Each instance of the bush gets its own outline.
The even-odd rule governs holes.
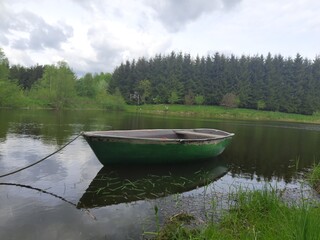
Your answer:
[[[25,97],[21,88],[13,82],[8,81],[4,80],[6,81],[0,81],[0,107],[11,107],[9,108],[23,107],[25,104]]]
[[[239,100],[238,96],[233,93],[228,93],[224,95],[221,101],[220,105],[222,106],[234,108],[238,107],[239,103],[240,103]]]
[[[125,100],[124,100],[119,91],[115,91],[117,92],[113,95],[109,95],[103,92],[101,92],[97,95],[96,99],[98,104],[103,108],[109,110],[124,110],[126,106]]]
[[[205,100],[203,95],[196,95],[195,98],[195,104],[198,105],[202,105],[204,103],[204,99]]]
[[[258,110],[262,110],[266,108],[266,104],[263,100],[259,100],[257,103],[257,108]]]

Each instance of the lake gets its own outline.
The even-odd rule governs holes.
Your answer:
[[[0,109],[0,175],[10,172],[39,160],[60,148],[83,131],[115,129],[174,128],[215,128],[235,133],[232,142],[220,156],[205,162],[175,166],[141,166],[103,167],[83,138],[79,137],[64,149],[41,163],[23,171],[0,179],[0,239],[144,239],[143,233],[155,231],[159,225],[172,215],[183,211],[196,215],[197,219],[205,220],[215,214],[212,210],[212,198],[223,208],[228,198],[229,193],[240,187],[247,189],[259,189],[267,185],[281,189],[286,189],[289,198],[311,190],[301,180],[304,172],[320,159],[320,126],[311,124],[252,121],[239,121],[175,117],[163,115],[144,115],[137,113],[90,111],[10,110]]]

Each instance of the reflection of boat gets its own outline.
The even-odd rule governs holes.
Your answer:
[[[143,163],[151,164],[156,163],[171,163],[192,161],[202,159],[206,159],[214,157],[222,153],[234,134],[218,130],[212,129],[150,129],[146,130],[133,130],[84,132],[83,135],[98,158],[103,165],[112,164],[119,164],[124,163],[128,164]]]
[[[147,199],[153,199],[177,193],[185,192],[206,185],[223,176],[228,170],[227,166],[221,161],[208,161],[196,164],[174,165],[160,166],[151,168],[146,166],[114,167],[103,167],[93,180],[77,204],[78,208],[92,208]]]

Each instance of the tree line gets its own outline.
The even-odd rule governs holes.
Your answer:
[[[0,48],[0,107],[23,107],[36,106],[53,108],[57,109],[83,106],[113,109],[124,109],[125,102],[133,104],[153,103],[158,104],[195,104],[218,105],[293,113],[310,114],[320,110],[320,58],[318,57],[313,60],[305,59],[299,53],[293,58],[268,54],[266,57],[262,55],[237,57],[233,55],[228,56],[218,53],[206,56],[193,58],[189,54],[177,53],[173,52],[167,55],[157,55],[151,59],[141,58],[123,63],[116,67],[113,74],[107,73],[94,74],[88,73],[79,79],[65,61],[50,65],[38,65],[30,67],[24,67],[20,65],[11,65],[3,52]]]
[[[106,73],[94,74],[88,73],[78,79],[76,75],[68,65],[67,63],[62,61],[51,65],[38,65],[30,67],[24,67],[20,65],[11,65],[0,47],[0,107],[34,107],[51,108],[55,109],[84,107],[114,109],[124,109],[125,103],[119,91],[111,95],[108,91],[108,87],[111,77],[111,73]]]
[[[151,59],[141,58],[123,63],[114,70],[109,86],[111,92],[118,88],[122,95],[128,103],[157,103],[196,104],[216,105],[285,112],[290,113],[311,114],[320,109],[320,58],[318,57],[311,61],[298,54],[293,58],[286,58],[280,55],[262,55],[237,57],[233,55],[229,56],[218,53],[204,57],[193,58],[188,54],[172,52],[168,55],[157,55]]]

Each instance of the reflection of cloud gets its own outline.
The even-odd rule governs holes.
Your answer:
[[[46,155],[47,155],[54,151],[54,147],[45,145],[38,139],[28,138],[20,136],[16,136],[15,134],[7,134],[7,140],[0,145],[2,155],[1,174],[4,174],[25,166],[37,161]],[[47,160],[45,167],[43,167],[44,164],[25,170],[24,174],[28,175],[28,181],[34,181],[42,175],[48,175],[56,173],[58,170],[62,175],[65,171],[58,161],[51,161]],[[41,151],[38,150],[41,149]]]
[[[4,198],[0,197],[1,201],[0,216],[0,239],[59,239],[126,239],[130,237],[138,240],[141,236],[145,219],[154,213],[151,205],[147,202],[140,202],[133,205],[125,205],[125,204],[92,210],[90,213],[97,217],[97,221],[95,221],[83,211],[79,210],[68,204],[60,201],[54,208],[48,207],[47,201],[49,197],[38,194],[28,198],[24,197],[16,198],[10,194]],[[0,196],[4,196],[6,188],[0,188]],[[24,194],[29,190],[22,190]]]
[[[66,148],[42,162],[21,172],[5,178],[6,181],[13,181],[19,183],[30,184],[36,187],[50,188],[56,193],[60,193],[74,187],[79,181],[79,179],[86,179],[91,180],[101,167],[100,163],[96,159],[93,153],[85,141],[80,138]],[[40,139],[26,138],[19,138],[12,134],[8,134],[6,141],[0,144],[1,160],[0,175],[16,170],[35,162],[57,150],[58,146],[46,145]],[[70,185],[66,185],[66,183],[70,183]]]

